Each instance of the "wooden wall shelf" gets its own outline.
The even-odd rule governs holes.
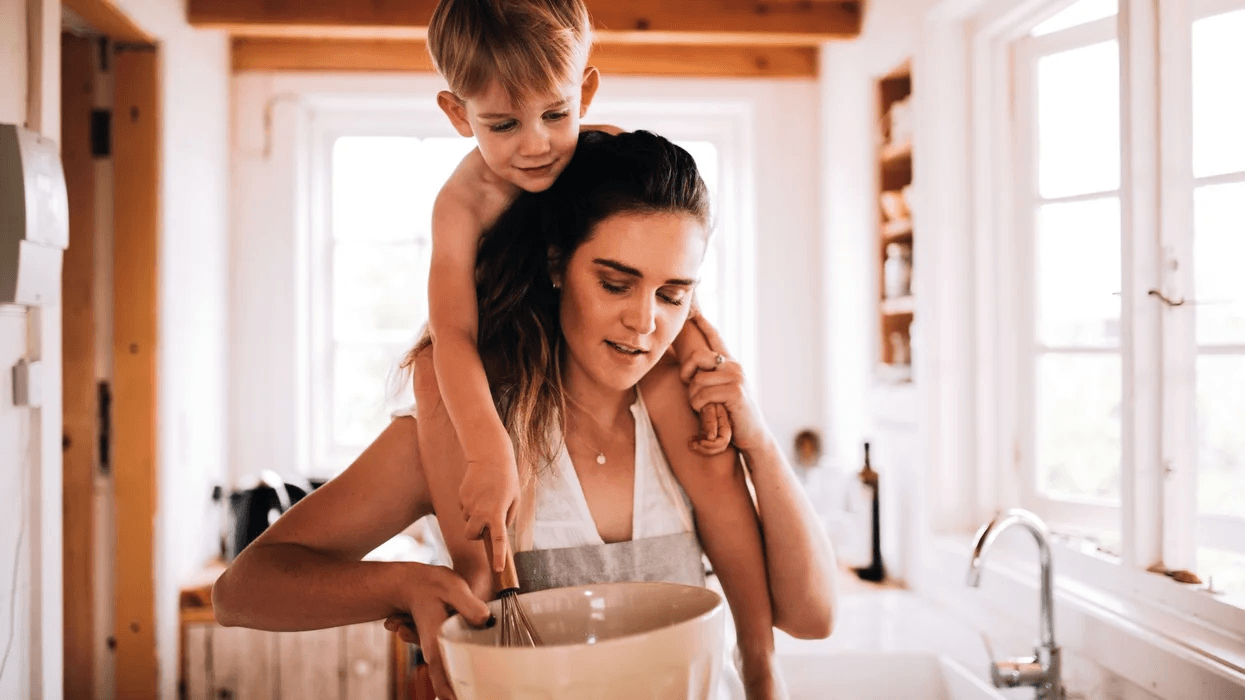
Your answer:
[[[917,242],[916,223],[911,212],[912,203],[914,146],[912,130],[914,120],[910,60],[879,77],[875,83],[878,101],[877,166],[878,179],[875,193],[878,221],[875,237],[878,269],[878,370],[875,378],[880,384],[911,381],[911,363],[912,327],[916,314],[916,298],[909,292],[902,296],[910,285],[911,271],[915,266]]]

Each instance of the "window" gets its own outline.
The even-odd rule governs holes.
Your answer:
[[[1121,148],[1119,46],[1115,38],[1114,2],[1079,2],[1041,24],[1016,45],[1017,149],[1025,166],[1017,187],[1017,228],[1021,249],[1019,278],[1033,281],[1020,295],[1028,323],[1021,330],[1029,359],[1020,366],[1025,381],[1026,435],[1022,440],[1026,477],[1022,494],[1029,508],[1066,528],[1077,524],[1080,535],[1095,537],[1104,548],[1118,543],[1122,443],[1121,426],[1122,390],[1120,152]]]
[[[448,134],[442,114],[412,116],[380,109],[372,113],[345,113],[325,120],[313,133],[313,186],[310,258],[311,314],[311,409],[312,470],[328,477],[345,468],[384,428],[392,411],[409,406],[413,400],[409,383],[400,382],[399,364],[426,323],[431,211],[435,195],[474,141]],[[698,164],[713,202],[716,231],[706,258],[697,295],[704,314],[722,326],[725,341],[740,348],[740,285],[732,282],[741,256],[736,250],[741,222],[736,198],[724,205],[723,181],[739,186],[737,147],[720,152],[721,138],[715,131],[698,136],[694,123],[675,132],[659,131],[689,151]]]
[[[1196,567],[1207,577],[1216,576],[1216,587],[1245,595],[1245,289],[1240,261],[1245,261],[1245,98],[1239,88],[1240,69],[1245,63],[1245,3],[1238,3],[1238,9],[1197,18],[1192,25],[1192,48],[1193,284],[1192,292],[1196,350],[1194,362],[1196,434]]]
[[[396,368],[427,320],[427,283],[431,249],[430,224],[433,198],[462,157],[472,148],[472,141],[456,137],[426,137],[375,135],[334,136],[328,148],[328,191],[326,233],[317,251],[319,277],[313,276],[319,304],[313,317],[319,319],[320,347],[315,396],[319,463],[340,470],[382,430],[392,410],[412,404],[413,398],[409,383],[397,382]]]
[[[1245,61],[1245,0],[1208,0],[1192,3],[1192,17],[1160,12],[1155,46],[1135,41],[1131,60],[1116,37],[1128,28],[1113,0],[1080,0],[1011,42],[1016,93],[1011,107],[1015,168],[1015,327],[1002,332],[1018,334],[1015,449],[1023,480],[1019,499],[1062,532],[1087,540],[1110,559],[1145,567],[1146,553],[1128,563],[1124,549],[1151,553],[1169,569],[1192,569],[1226,599],[1245,604],[1245,403],[1245,155],[1245,104],[1237,74]],[[1190,85],[1189,93],[1163,86],[1148,103],[1120,88],[1144,61],[1160,57],[1161,86]],[[1135,124],[1189,123],[1191,128],[1165,128],[1157,140],[1138,125],[1129,136],[1128,119]],[[1151,181],[1159,204],[1146,205],[1145,169],[1158,173]],[[1189,163],[1189,177],[1179,177],[1181,163]]]

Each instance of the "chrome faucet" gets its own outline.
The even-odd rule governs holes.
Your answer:
[[[1052,568],[1049,532],[1044,522],[1032,512],[1022,509],[1010,509],[994,518],[977,532],[967,580],[968,586],[979,587],[982,568],[986,554],[1002,532],[1014,525],[1022,525],[1032,533],[1038,545],[1041,571],[1040,641],[1033,656],[991,662],[991,676],[995,687],[1008,688],[1034,686],[1036,700],[1063,700],[1065,696],[1061,676],[1060,650],[1054,640]]]

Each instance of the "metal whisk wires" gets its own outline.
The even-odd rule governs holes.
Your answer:
[[[499,646],[540,646],[542,642],[518,597],[519,585],[514,563],[513,548],[508,546],[504,569],[500,572],[494,572],[494,582],[501,605],[501,618],[499,626]],[[486,528],[483,538],[487,558],[491,566],[493,555],[491,538]]]

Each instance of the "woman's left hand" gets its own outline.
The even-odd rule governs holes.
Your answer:
[[[698,314],[692,320],[700,328],[708,342],[710,349],[699,351],[684,359],[680,372],[681,379],[687,384],[692,408],[699,413],[707,404],[718,403],[726,408],[733,431],[733,443],[737,449],[745,452],[763,445],[769,438],[768,430],[758,409],[746,390],[742,366],[730,356],[718,332],[703,316]],[[698,452],[703,452],[694,440],[691,448]]]

